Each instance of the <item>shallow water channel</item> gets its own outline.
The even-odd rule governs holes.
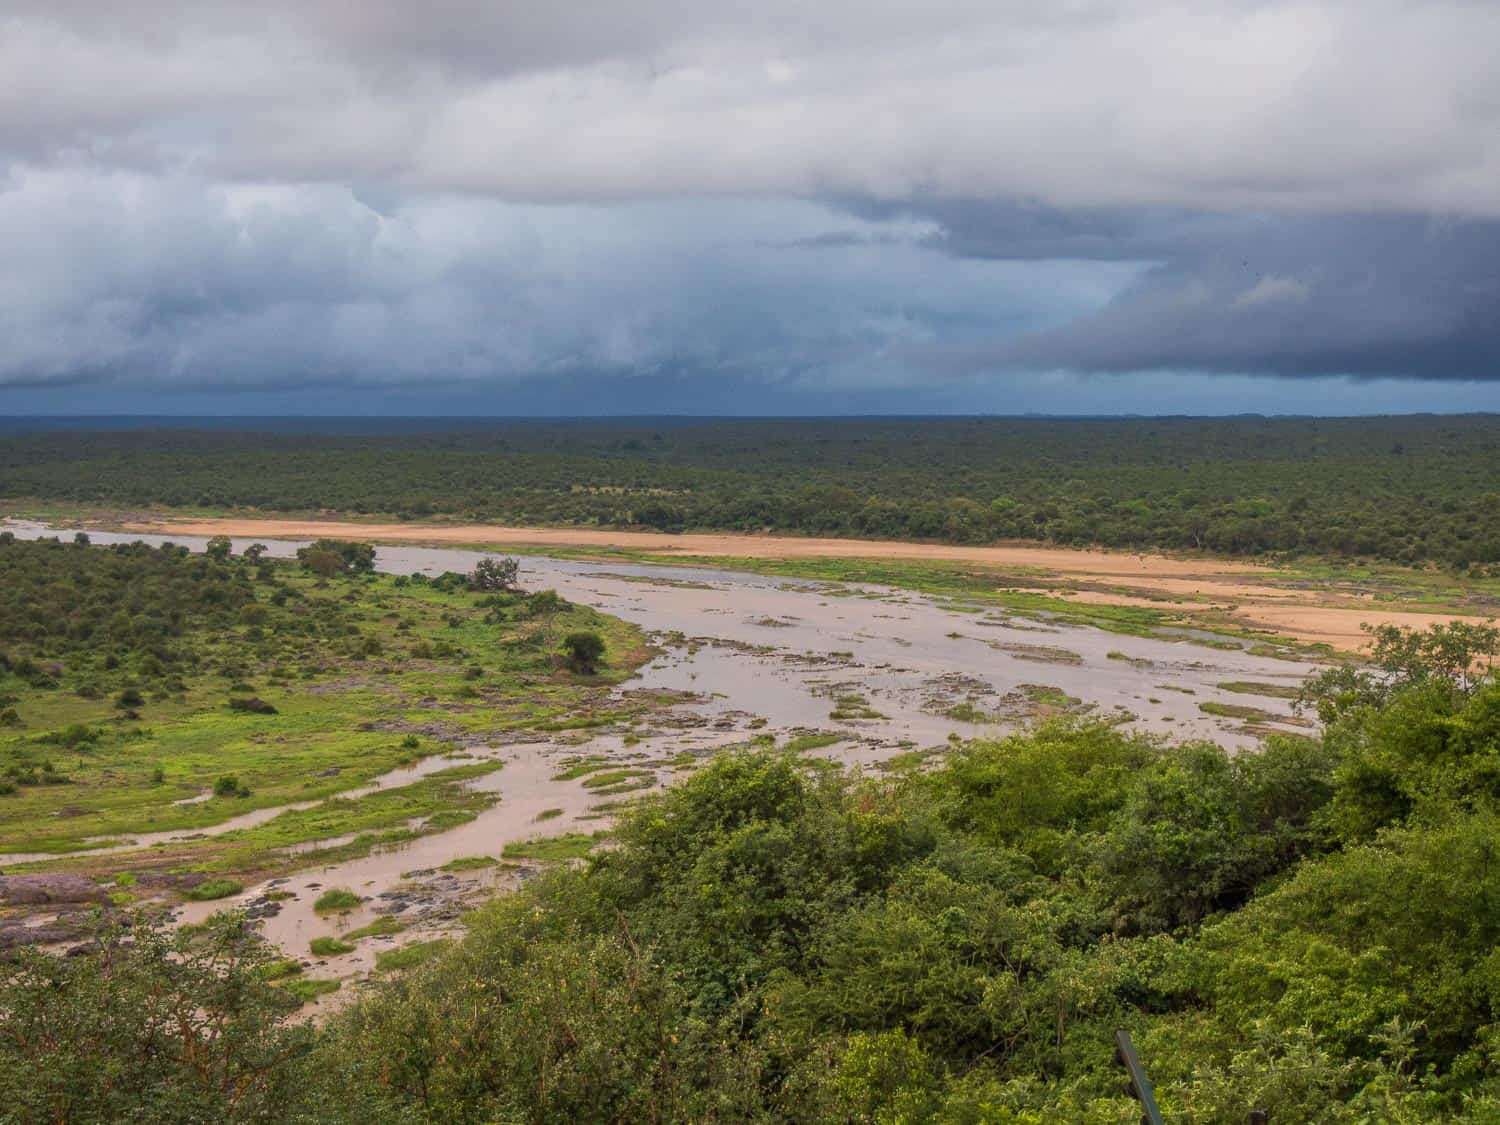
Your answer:
[[[1247,704],[1278,717],[1280,729],[1298,729],[1285,700],[1228,692],[1216,685],[1237,680],[1295,686],[1311,669],[1309,665],[1181,640],[1148,639],[1012,615],[1003,610],[882,587],[775,578],[728,570],[588,562],[524,556],[521,582],[626,619],[648,631],[663,652],[618,691],[652,688],[692,693],[693,700],[656,719],[629,747],[618,733],[565,732],[550,740],[467,749],[472,756],[502,759],[505,767],[469,783],[500,798],[468,825],[248,889],[235,899],[186,906],[179,918],[193,922],[228,906],[245,905],[261,915],[264,934],[294,957],[308,959],[308,941],[392,915],[411,927],[394,937],[365,941],[351,954],[320,959],[317,975],[347,977],[368,970],[378,949],[452,930],[465,903],[528,875],[525,865],[446,873],[438,869],[455,858],[499,854],[505,844],[556,833],[597,831],[605,822],[596,796],[578,780],[554,780],[564,758],[588,753],[654,774],[658,785],[670,783],[673,758],[770,734],[784,741],[796,732],[821,731],[846,737],[808,753],[868,769],[904,751],[1018,727],[1049,706],[1118,719],[1125,727],[1249,748],[1258,740],[1242,720],[1205,714],[1200,703]],[[456,549],[380,545],[376,567],[397,574],[468,571],[480,553]],[[335,920],[318,917],[311,907],[321,888],[349,887],[365,899],[359,908]],[[436,757],[383,776],[346,797],[408,782],[454,763]],[[171,541],[202,550],[205,538],[89,531],[94,543]],[[295,805],[261,810],[191,833],[212,835],[268,820]],[[19,536],[69,535],[72,531],[12,520],[4,525]],[[190,834],[141,834],[107,850],[134,850]],[[289,558],[302,543],[265,539],[269,555]],[[6,854],[7,864],[47,858]],[[865,717],[831,718],[835,710]],[[857,694],[864,704],[839,703]]]

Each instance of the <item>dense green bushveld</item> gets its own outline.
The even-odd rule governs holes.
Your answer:
[[[482,430],[375,436],[171,431],[18,434],[0,445],[0,496],[80,503],[382,514],[412,519],[440,515],[514,522],[717,529],[932,539],[969,543],[1011,539],[1252,554],[1298,552],[1463,566],[1500,563],[1500,416],[1353,419],[969,419],[544,421],[487,424]]]
[[[86,851],[96,838],[214,824],[251,809],[334,796],[390,769],[499,731],[572,720],[582,711],[620,719],[648,705],[609,699],[608,691],[643,655],[641,635],[623,622],[562,600],[552,591],[480,593],[461,575],[395,577],[370,574],[374,552],[367,544],[328,543],[318,549],[333,568],[265,560],[252,545],[236,556],[227,540],[198,555],[176,546],[88,546],[85,541],[22,541],[0,531],[0,864],[6,852]],[[362,798],[285,813],[258,829],[221,838],[214,847],[244,848],[237,857],[219,856],[228,871],[249,870],[275,846],[359,830],[387,829],[446,807],[474,808],[458,783],[485,763],[472,763]],[[577,630],[599,637],[603,648],[586,682],[564,671],[561,638]],[[167,862],[207,863],[213,849],[207,840],[177,848]]]
[[[876,780],[809,772],[786,754],[725,756],[622,819],[614,846],[484,909],[466,935],[355,1002],[316,1033],[275,1024],[272,993],[231,960],[219,976],[162,955],[158,938],[49,966],[32,956],[0,976],[0,1102],[18,1121],[231,1120],[466,1122],[528,1121],[1132,1122],[1140,1118],[1111,1062],[1113,1028],[1131,1029],[1170,1121],[1238,1122],[1260,1107],[1275,1121],[1493,1121],[1500,1117],[1500,850],[1500,684],[1402,661],[1424,650],[1394,637],[1381,649],[1385,664],[1339,683],[1326,738],[1273,738],[1261,753],[1233,756],[1205,743],[1170,747],[1101,726],[1064,724],[955,750],[939,767]],[[164,1028],[158,1016],[206,996],[203,1021]]]

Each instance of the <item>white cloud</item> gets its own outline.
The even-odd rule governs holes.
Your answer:
[[[1244,309],[1262,305],[1289,302],[1306,302],[1311,292],[1309,284],[1294,278],[1271,276],[1262,278],[1254,285],[1237,294],[1233,302],[1234,307]]]
[[[537,4],[472,0],[149,3],[124,9],[100,2],[12,0],[0,41],[0,143],[35,160],[67,150],[106,164],[183,169],[239,179],[388,180],[427,190],[472,190],[511,200],[615,199],[690,194],[854,194],[901,199],[914,193],[1035,198],[1058,206],[1139,205],[1217,208],[1410,209],[1500,216],[1500,69],[1493,64],[1500,5],[1462,0],[1043,0],[944,2],[653,0]]]

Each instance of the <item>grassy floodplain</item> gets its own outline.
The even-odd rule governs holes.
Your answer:
[[[0,866],[8,853],[77,853],[65,866],[101,872],[165,864],[202,870],[262,872],[295,863],[284,848],[353,833],[340,855],[462,822],[494,799],[464,785],[500,763],[469,759],[462,747],[586,717],[626,718],[635,704],[605,706],[608,690],[648,656],[639,631],[582,606],[504,594],[484,604],[461,583],[353,573],[321,577],[293,563],[190,556],[182,548],[88,548],[64,542],[7,542],[0,549],[9,582],[0,642],[5,723],[0,734]],[[293,804],[300,806],[230,832],[129,853],[90,856],[100,846],[163,832],[190,834],[245,815]],[[594,630],[606,639],[606,663],[592,676],[573,675],[558,658],[559,638],[575,630]],[[421,764],[409,782],[346,798],[384,773]]]

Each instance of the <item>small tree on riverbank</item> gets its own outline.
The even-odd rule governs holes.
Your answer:
[[[471,590],[486,593],[513,592],[518,590],[519,562],[516,558],[497,558],[487,557],[480,560],[468,577],[468,582]]]
[[[567,635],[563,641],[569,667],[575,672],[582,674],[592,674],[597,671],[598,664],[605,650],[605,642],[598,633],[591,631],[577,631]]]

